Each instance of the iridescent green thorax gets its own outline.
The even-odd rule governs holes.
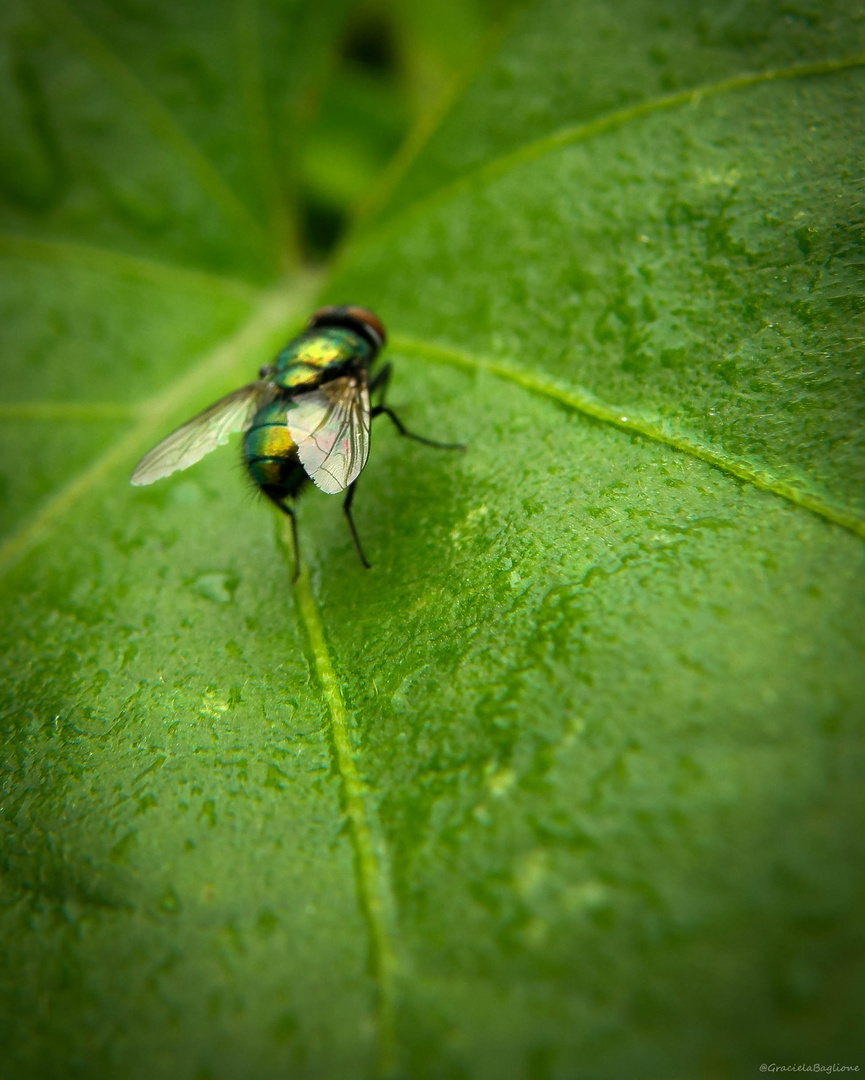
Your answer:
[[[285,389],[293,389],[308,383],[317,384],[327,379],[330,372],[335,376],[348,363],[353,361],[358,367],[368,368],[374,358],[374,349],[361,335],[343,327],[320,327],[307,331],[291,341],[275,358],[272,380]]]

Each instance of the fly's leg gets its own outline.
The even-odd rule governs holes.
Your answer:
[[[295,562],[294,572],[291,581],[292,586],[296,584],[300,575],[301,565],[301,558],[296,514],[293,509],[283,506],[282,508],[289,518],[291,525]]]
[[[343,509],[351,536],[358,555],[362,564],[366,569],[370,569],[371,565],[367,560],[364,553],[356,530],[351,511],[354,494],[357,481],[355,480],[348,487],[343,504]]]
[[[374,377],[369,384],[368,389],[370,396],[377,390],[381,390],[381,401],[383,405],[387,388],[389,384],[392,373],[392,366],[389,362],[384,364],[380,371]]]
[[[392,373],[391,363],[386,363],[371,382],[368,389],[370,394],[376,391],[380,391],[380,403],[371,409],[371,418],[381,415],[387,415],[391,420],[401,435],[423,444],[437,448],[455,450],[465,450],[465,444],[456,444],[444,443],[421,436],[409,431],[390,408],[385,403],[385,397]]]
[[[399,434],[422,444],[436,448],[461,451],[466,449],[465,444],[455,443],[445,443],[427,438],[412,432],[407,429],[389,406],[380,404],[371,409],[370,416],[374,418],[380,415],[387,415],[397,429]]]
[[[296,514],[292,507],[286,504],[283,496],[271,493],[266,490],[262,489],[267,498],[283,513],[290,519],[295,563],[294,572],[291,581],[292,586],[296,584],[300,575],[301,559]]]

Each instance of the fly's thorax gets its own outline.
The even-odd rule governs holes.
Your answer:
[[[275,359],[271,379],[285,390],[299,390],[305,387],[312,388],[353,369],[359,372],[367,369],[374,359],[375,353],[374,347],[358,333],[348,328],[336,327],[317,327],[309,330],[290,341]]]

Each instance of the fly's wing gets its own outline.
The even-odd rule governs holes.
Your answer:
[[[147,485],[176,471],[185,469],[198,461],[218,446],[225,443],[230,433],[248,429],[258,409],[274,397],[277,391],[272,383],[260,381],[244,386],[216,402],[166,437],[145,455],[136,466],[131,476],[131,483],[136,486]]]
[[[364,380],[353,377],[344,377],[327,381],[315,390],[294,395],[287,412],[287,423],[290,436],[296,445],[301,464],[316,486],[327,493],[334,494],[348,487],[357,477],[366,463],[369,451],[370,407],[368,391]]]

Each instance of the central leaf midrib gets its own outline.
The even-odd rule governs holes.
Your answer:
[[[396,1063],[397,1039],[395,1020],[398,965],[395,941],[393,901],[388,880],[373,838],[374,820],[366,805],[367,796],[355,763],[348,731],[347,715],[338,679],[334,671],[317,606],[310,587],[308,575],[304,570],[294,585],[294,595],[300,616],[306,630],[318,683],[329,714],[334,764],[342,789],[344,813],[349,822],[351,839],[356,859],[356,875],[359,905],[367,923],[377,989],[376,1018],[378,1049],[378,1073],[384,1077],[391,1076]],[[283,517],[278,534],[287,563],[292,563],[294,556],[292,530]]]

